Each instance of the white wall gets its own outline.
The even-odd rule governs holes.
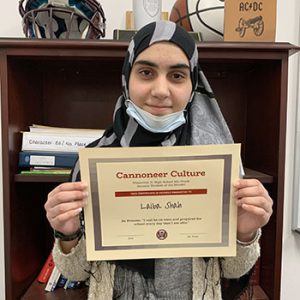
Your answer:
[[[297,106],[300,94],[298,89],[299,85],[299,55],[294,55],[290,58],[289,69],[288,113],[287,126],[286,161],[285,192],[284,223],[283,232],[283,248],[282,271],[281,294],[281,299],[286,300],[295,299],[299,298],[298,294],[300,273],[300,234],[291,231],[292,214],[293,204],[293,181],[295,154],[294,148],[295,144],[296,118]],[[299,21],[300,15],[300,0],[279,0],[278,4],[277,23],[278,21],[277,38],[278,41],[287,41],[299,45],[300,27]],[[298,117],[300,119],[300,113]]]
[[[284,222],[282,273],[281,300],[287,300],[296,299],[298,293],[300,269],[300,235],[291,231],[293,192],[294,159],[295,153],[294,149],[295,141],[296,118],[297,104],[299,101],[298,87],[300,84],[300,80],[298,76],[299,68],[299,55],[297,54],[290,57],[289,72],[288,110],[287,127],[286,166],[285,191]],[[277,28],[276,41],[285,41],[299,45],[300,27],[299,21],[300,17],[300,0],[277,0]],[[14,0],[6,1],[0,0],[1,7],[0,14],[0,37],[23,37],[21,22],[21,18],[18,12],[18,1]],[[99,0],[103,7],[107,20],[107,38],[111,38],[113,29],[120,29],[125,28],[125,11],[132,9],[131,0]],[[2,190],[0,190],[0,291],[0,299],[4,299],[4,273],[3,269],[4,263],[3,238],[3,208]],[[170,11],[175,0],[163,0],[163,11]],[[0,172],[0,183],[2,183],[2,172]]]

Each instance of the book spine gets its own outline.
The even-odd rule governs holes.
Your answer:
[[[83,136],[61,135],[39,134],[28,132],[23,132],[22,145],[21,151],[46,151],[69,152],[78,152],[79,148],[82,148],[86,146],[90,143],[96,140],[99,137],[93,136]]]
[[[70,289],[74,289],[80,286],[81,284],[81,282],[79,281],[75,281],[69,280],[67,284],[67,287],[65,288]]]
[[[51,252],[47,259],[38,276],[38,282],[43,283],[47,283],[50,277],[54,267],[54,263],[52,255],[52,253]]]
[[[56,288],[60,288],[64,287],[67,281],[67,278],[65,277],[61,274],[56,285]]]
[[[58,279],[60,275],[60,271],[58,270],[56,266],[54,266],[54,267],[45,288],[45,291],[49,291],[49,292],[54,290],[56,286]]]
[[[59,271],[58,270],[57,274],[54,279],[51,289],[51,291],[55,291],[54,290],[57,286],[57,284],[59,280],[59,279],[61,276],[61,272]]]
[[[48,152],[42,153],[44,152],[25,151],[22,151],[20,152],[19,153],[19,164],[18,164],[20,168],[27,168],[33,166],[37,166],[60,167],[65,167],[69,168],[73,167],[78,157],[78,153],[64,153]]]
[[[60,171],[44,170],[23,170],[19,173],[21,174],[30,175],[70,175],[71,171],[66,169],[67,170]]]

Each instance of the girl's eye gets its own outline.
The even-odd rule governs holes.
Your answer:
[[[151,70],[145,69],[141,70],[140,69],[139,73],[142,77],[146,77],[146,78],[151,76],[152,74]]]
[[[182,74],[176,73],[172,76],[177,79],[185,78],[184,77]]]
[[[177,81],[181,81],[188,77],[186,74],[182,73],[181,73],[175,72],[177,73],[172,73],[171,76],[172,79]]]

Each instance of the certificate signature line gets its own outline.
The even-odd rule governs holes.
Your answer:
[[[204,235],[208,233],[202,232],[189,232],[187,233],[180,233],[180,235],[192,235],[190,234],[195,235]]]
[[[132,237],[139,236],[145,236],[143,235],[116,235],[119,237],[130,237],[128,236]]]

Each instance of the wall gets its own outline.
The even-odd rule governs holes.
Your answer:
[[[293,180],[295,155],[296,151],[294,151],[295,144],[296,118],[297,106],[299,110],[299,72],[300,68],[299,59],[299,55],[294,55],[290,58],[289,69],[289,83],[287,131],[286,156],[285,196],[284,218],[283,239],[282,279],[281,286],[281,299],[286,300],[299,298],[296,296],[299,286],[300,254],[300,234],[291,231],[292,214],[293,204]],[[300,11],[300,0],[279,0],[278,3],[277,23],[278,21],[277,38],[278,41],[287,41],[299,45],[300,27],[299,21]],[[298,116],[300,122],[300,112]]]
[[[281,300],[288,300],[295,299],[295,294],[299,286],[299,276],[300,264],[300,235],[291,231],[291,227],[293,196],[294,156],[297,105],[299,101],[298,87],[300,83],[298,75],[299,71],[299,54],[291,56],[289,66],[288,114],[287,123],[286,168],[285,191],[284,223],[282,273]],[[286,41],[299,45],[300,27],[299,21],[300,17],[300,0],[277,0],[277,28],[276,41]],[[14,0],[6,1],[0,0],[1,7],[0,14],[0,37],[23,37],[20,14],[18,12],[18,1]],[[107,18],[107,38],[111,38],[113,29],[118,28],[125,28],[125,11],[132,9],[131,0],[99,0],[103,7]],[[4,264],[3,235],[3,208],[2,190],[0,190],[0,283],[0,299],[4,299],[4,276],[1,277],[4,272],[3,268]],[[163,11],[170,11],[175,0],[163,0]],[[0,170],[0,183],[2,183],[2,173]],[[115,9],[115,2],[118,6],[118,10]],[[299,113],[299,122],[300,120],[300,111]]]

